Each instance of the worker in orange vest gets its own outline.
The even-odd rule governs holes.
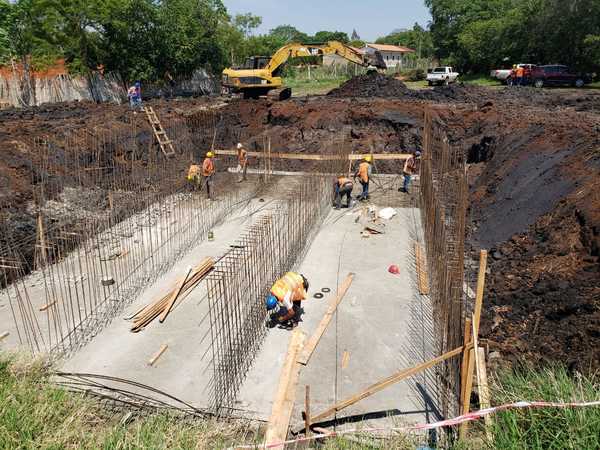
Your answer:
[[[207,198],[212,199],[211,195],[211,191],[212,179],[215,172],[214,155],[213,151],[209,151],[206,155],[202,167],[202,173],[204,180],[204,184],[206,188],[207,194]]]
[[[195,163],[190,165],[188,172],[187,179],[193,187],[193,190],[197,190],[201,189],[201,166]]]
[[[516,70],[516,85],[519,86],[523,86],[524,84],[524,69],[522,66],[518,66]]]
[[[248,162],[247,157],[247,151],[241,143],[237,144],[238,168],[238,173],[242,174],[238,181],[239,182],[246,181],[247,165]]]
[[[299,317],[301,302],[306,299],[309,286],[308,281],[304,275],[294,272],[288,272],[274,283],[266,300],[266,308],[270,311],[279,306],[279,310],[271,315],[271,319],[273,323],[284,324],[293,319],[293,324],[297,323]]]
[[[353,189],[354,184],[352,180],[343,175],[341,175],[335,179],[334,183],[335,199],[335,205],[336,209],[340,209],[343,198],[347,195],[347,207],[350,208],[351,204],[351,196]]]
[[[362,193],[358,196],[358,200],[362,201],[369,199],[369,183],[372,171],[371,165],[372,159],[371,155],[367,155],[359,165],[358,169],[354,175],[354,179],[358,178],[362,186]]]

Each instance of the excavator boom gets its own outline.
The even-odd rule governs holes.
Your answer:
[[[245,97],[256,97],[267,94],[273,90],[282,88],[283,84],[281,78],[277,76],[280,68],[291,58],[328,55],[337,55],[353,63],[361,66],[382,69],[386,68],[380,53],[370,54],[363,54],[349,46],[337,41],[330,41],[323,44],[312,44],[290,43],[279,49],[275,53],[262,68],[256,67],[257,63],[268,58],[255,57],[251,58],[247,69],[224,69],[222,83],[224,91],[243,93]],[[285,89],[279,95],[280,99],[288,98],[291,94],[291,90]]]

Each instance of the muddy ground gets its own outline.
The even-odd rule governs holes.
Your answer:
[[[231,148],[242,139],[253,150],[263,150],[270,140],[273,151],[319,153],[334,152],[342,145],[354,152],[405,152],[421,148],[421,127],[424,108],[433,103],[446,109],[452,143],[464,147],[469,162],[470,196],[468,243],[469,258],[477,254],[480,248],[490,249],[482,338],[490,347],[492,363],[565,361],[572,369],[585,370],[600,368],[600,94],[592,91],[536,90],[528,88],[491,89],[458,85],[411,92],[401,82],[377,76],[354,79],[326,96],[318,96],[273,103],[266,100],[233,100],[212,114],[197,110],[208,103],[219,103],[219,99],[177,100],[152,103],[162,119],[179,118],[193,131],[194,151],[198,159],[207,148]],[[114,130],[131,126],[131,114],[126,106],[80,104],[50,106],[26,111],[0,111],[0,205],[15,212],[24,203],[31,200],[36,178],[35,156],[28,150],[35,138],[65,130],[99,127]],[[274,169],[315,170],[315,163],[297,162],[274,165]],[[399,172],[399,164],[381,163],[375,168],[381,172]],[[467,274],[474,277],[477,262],[468,258]],[[234,163],[230,159],[219,163],[221,170]]]

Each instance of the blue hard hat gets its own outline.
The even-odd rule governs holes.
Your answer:
[[[271,310],[275,308],[276,307],[278,302],[277,299],[274,295],[270,294],[266,299],[266,306],[267,310]]]
[[[140,87],[141,85],[142,84],[138,81],[135,82],[135,87]]]

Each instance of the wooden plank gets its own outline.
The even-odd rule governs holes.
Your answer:
[[[466,385],[466,376],[468,364],[468,358],[469,354],[468,350],[463,351],[463,356],[461,366],[461,384],[460,399],[461,403],[463,398],[464,400]],[[463,346],[466,350],[471,342],[471,338],[472,322],[470,318],[466,318],[465,321],[464,337],[463,342]]]
[[[346,349],[343,354],[341,365],[342,370],[343,369],[346,369],[348,365],[350,357],[350,354]]]
[[[474,339],[478,336],[482,306],[484,290],[485,286],[485,282],[487,263],[487,250],[480,250],[480,260],[477,284],[476,298],[474,311],[473,316],[473,324],[475,332],[474,335]]]
[[[421,295],[428,295],[430,291],[429,288],[429,283],[427,271],[427,267],[424,255],[422,246],[417,242],[415,242],[415,257],[417,277],[418,281],[418,285],[419,291]]]
[[[188,279],[190,274],[193,268],[189,266],[186,274],[178,286],[173,292],[172,295],[159,318],[159,322],[162,324],[170,312],[173,306],[183,287]]]
[[[43,312],[44,311],[48,310],[48,309],[56,304],[56,301],[53,301],[47,304],[46,304],[39,308],[39,311]]]
[[[478,391],[479,391],[480,407],[484,409],[490,408],[491,404],[490,394],[487,376],[486,360],[485,355],[485,349],[480,346],[477,350],[478,359],[477,357],[478,366],[477,369]],[[487,439],[491,442],[492,434],[491,436],[492,416],[487,414],[484,418]]]
[[[305,418],[305,436],[309,437],[311,433],[310,428],[311,423],[310,410],[310,386],[306,384],[305,389],[305,412],[304,410]]]
[[[285,362],[279,377],[279,383],[268,425],[265,437],[265,445],[272,445],[282,442],[286,439],[292,412],[300,369],[301,365],[296,362],[297,355],[301,350],[304,344],[306,336],[298,327],[293,332],[289,344]],[[275,446],[270,448],[283,448],[283,446]]]
[[[328,326],[332,319],[334,314],[351,284],[353,280],[354,274],[350,273],[340,287],[334,299],[333,298],[327,311],[316,330],[307,343],[297,361],[301,364],[306,365],[310,359],[315,349]]]
[[[333,154],[312,154],[292,153],[272,152],[268,153],[266,150],[263,152],[257,152],[249,151],[246,156],[250,157],[270,159],[274,158],[279,159],[304,160],[329,161],[334,160],[339,160],[340,156]],[[411,154],[378,153],[372,155],[375,160],[405,160],[412,156]],[[214,150],[215,155],[232,156],[237,156],[237,150]],[[357,154],[351,154],[341,158],[353,161],[362,160],[365,155]]]
[[[470,408],[470,401],[472,390],[473,373],[474,367],[474,362],[475,358],[473,348],[469,352],[468,360],[468,364],[465,381],[465,394],[462,400],[462,408],[461,415],[469,413]],[[459,436],[461,440],[465,439],[468,429],[468,422],[463,422],[460,426],[459,432]]]
[[[340,402],[319,414],[311,418],[312,423],[316,423],[333,415],[337,412],[346,408],[386,388],[387,387],[421,372],[438,364],[446,360],[461,354],[463,350],[462,346],[435,358],[412,368],[402,370],[370,386],[361,392]]]
[[[167,344],[163,344],[156,354],[148,361],[149,366],[153,366],[155,363],[166,350],[167,350],[168,346]]]
[[[0,341],[1,341],[10,335],[10,333],[8,332],[2,332],[4,333],[0,334]]]

